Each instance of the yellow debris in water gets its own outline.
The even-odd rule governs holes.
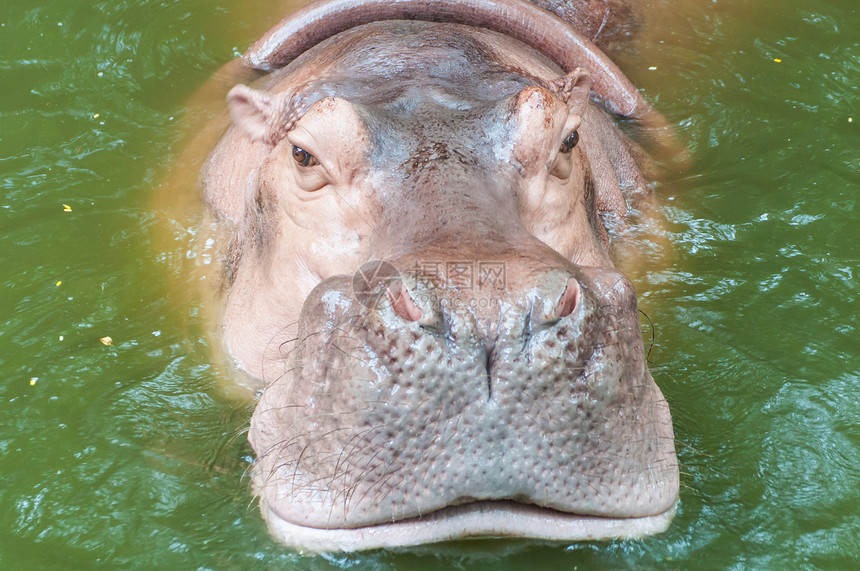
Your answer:
[[[111,346],[112,344],[112,338],[108,336],[107,336],[100,338],[101,343],[105,345],[106,346]]]
[[[101,114],[97,113],[93,115],[93,119],[95,119],[99,117],[100,115]]]
[[[58,280],[55,285],[58,286],[60,286],[62,283],[62,281],[60,280]]]
[[[774,60],[773,61],[777,63],[781,63],[783,61],[779,58],[774,58]]]
[[[59,336],[59,341],[63,341],[64,340],[64,336],[62,335]]]
[[[63,204],[63,208],[64,212],[71,212],[72,210],[71,206],[67,204]]]
[[[29,383],[32,387],[37,382],[38,378],[39,377],[32,377],[29,382]]]

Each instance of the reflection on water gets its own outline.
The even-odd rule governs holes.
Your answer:
[[[193,289],[193,278],[178,274],[174,251],[153,245],[152,191],[171,156],[186,99],[220,66],[283,13],[275,0],[257,3],[195,0],[92,3],[78,1],[11,5],[0,18],[0,134],[0,221],[3,230],[0,348],[0,469],[5,484],[0,492],[0,563],[5,568],[171,565],[180,567],[319,566],[434,567],[440,551],[303,559],[271,543],[244,478],[251,457],[244,435],[252,404],[223,394],[200,323],[199,300],[175,292]],[[518,542],[479,542],[454,545],[444,556],[467,565],[519,568],[526,565],[688,567],[705,558],[715,566],[781,567],[799,561],[822,567],[849,567],[860,546],[858,304],[857,196],[860,174],[856,80],[860,73],[860,24],[854,0],[766,2],[658,0],[640,41],[615,53],[631,77],[677,126],[693,152],[694,166],[659,189],[676,254],[668,266],[643,273],[637,283],[642,306],[656,325],[653,373],[672,406],[682,468],[682,498],[678,516],[667,533],[647,540],[557,547]]]

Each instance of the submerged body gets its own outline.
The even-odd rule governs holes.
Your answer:
[[[269,33],[245,58],[259,68],[276,68],[255,88],[239,85],[229,95],[233,124],[207,161],[205,200],[230,240],[221,324],[226,347],[238,366],[267,385],[253,416],[249,438],[257,454],[253,481],[271,530],[289,545],[312,550],[347,550],[407,545],[472,536],[516,536],[566,540],[633,536],[665,529],[677,501],[678,475],[669,408],[646,368],[633,287],[612,265],[607,224],[624,222],[627,200],[647,191],[635,159],[639,153],[591,96],[593,87],[605,107],[650,121],[655,115],[598,50],[585,41],[580,58],[602,69],[564,69],[534,46],[534,25],[489,25],[493,30],[460,24],[462,14],[439,16],[448,3],[431,2],[430,23],[378,16],[340,25],[318,38],[290,20]],[[594,2],[544,3],[582,15],[580,27],[595,26]],[[534,6],[512,1],[495,3],[529,17]],[[304,52],[288,45],[301,35],[314,45]],[[568,26],[577,42],[577,30],[555,17],[553,26]],[[342,9],[346,2],[326,2],[324,9]]]

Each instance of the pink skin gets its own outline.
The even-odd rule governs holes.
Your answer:
[[[390,248],[397,238],[379,237],[373,250],[365,249],[370,237],[382,226],[372,189],[376,181],[361,180],[368,174],[378,179],[379,173],[363,173],[362,153],[369,134],[354,109],[345,99],[327,98],[311,105],[282,140],[272,143],[266,141],[273,124],[289,115],[290,90],[271,94],[239,85],[228,96],[233,122],[245,136],[224,138],[209,163],[228,153],[238,166],[207,169],[207,193],[217,194],[211,201],[228,218],[239,223],[245,215],[245,205],[235,201],[252,199],[226,187],[255,189],[237,174],[248,170],[262,188],[287,187],[291,192],[276,191],[285,216],[273,218],[271,233],[279,237],[261,257],[255,249],[243,248],[243,271],[238,272],[225,308],[226,340],[231,354],[241,367],[259,378],[267,379],[266,367],[281,360],[282,343],[294,338],[301,305],[314,286],[331,276],[351,273],[369,259],[392,259],[400,254]],[[544,89],[531,86],[517,95],[516,134],[519,138],[508,159],[500,156],[501,161],[520,162],[529,176],[524,180],[519,214],[529,233],[581,266],[610,264],[605,244],[594,238],[584,205],[565,189],[569,186],[583,187],[585,156],[579,145],[569,156],[557,153],[563,138],[578,127],[588,94],[588,76],[582,72],[581,86],[572,92],[569,106]],[[321,164],[309,169],[296,164],[289,152],[294,145],[310,151]],[[416,227],[423,213],[404,212],[402,226]],[[520,66],[525,55],[520,48],[506,54],[512,68]],[[556,82],[557,71],[543,63],[545,76]],[[341,141],[354,142],[344,150]],[[224,181],[225,169],[233,178]],[[264,165],[258,171],[253,163]],[[415,237],[408,246],[415,247]]]
[[[594,45],[600,36],[610,42],[628,32],[641,0],[397,0],[319,0],[299,10],[272,28],[243,55],[253,69],[269,71],[281,67],[309,48],[338,33],[365,23],[389,20],[413,20],[462,23],[503,33],[532,47],[549,57],[563,68],[585,67],[594,74],[593,92],[612,113],[637,119],[641,131],[648,132],[656,149],[667,158],[684,162],[687,152],[673,137],[671,128],[662,115],[654,110],[610,58]]]
[[[458,25],[392,22],[356,27],[321,43],[272,76],[260,90],[238,85],[228,96],[233,125],[210,157],[205,174],[205,198],[231,242],[222,324],[226,348],[238,366],[268,385],[253,417],[249,437],[258,455],[253,477],[269,527],[282,541],[304,550],[348,550],[407,545],[479,535],[507,535],[566,540],[632,536],[660,531],[669,523],[677,497],[678,477],[668,408],[645,366],[633,286],[611,265],[610,236],[600,217],[623,219],[627,210],[622,188],[635,190],[641,178],[625,138],[589,99],[592,76],[581,68],[565,73],[533,48],[497,33]],[[397,269],[397,277],[377,284],[377,303],[367,305],[354,290],[355,272],[370,260],[386,260]],[[452,264],[473,268],[467,284],[433,272]]]

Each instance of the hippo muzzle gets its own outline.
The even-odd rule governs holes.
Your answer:
[[[317,551],[394,547],[468,537],[507,536],[571,540],[637,536],[666,529],[678,495],[678,470],[668,405],[646,368],[634,288],[609,259],[611,238],[604,223],[627,215],[623,190],[644,186],[627,141],[607,114],[590,99],[592,75],[580,68],[567,73],[534,49],[504,34],[456,24],[394,21],[354,26],[316,45],[257,87],[236,87],[229,96],[233,123],[206,166],[206,200],[231,239],[225,274],[224,341],[237,366],[266,383],[253,417],[249,439],[258,456],[253,469],[254,486],[271,531],[290,546]]]
[[[289,358],[288,372],[265,391],[252,419],[251,440],[259,454],[255,481],[268,522],[287,542],[325,550],[398,545],[473,536],[521,536],[568,540],[635,535],[662,530],[668,523],[677,495],[677,471],[668,406],[645,366],[633,288],[624,276],[613,270],[565,267],[546,271],[516,300],[491,290],[444,288],[427,276],[385,277],[373,306],[355,296],[353,277],[335,277],[321,283],[309,296],[299,323],[299,340]]]

